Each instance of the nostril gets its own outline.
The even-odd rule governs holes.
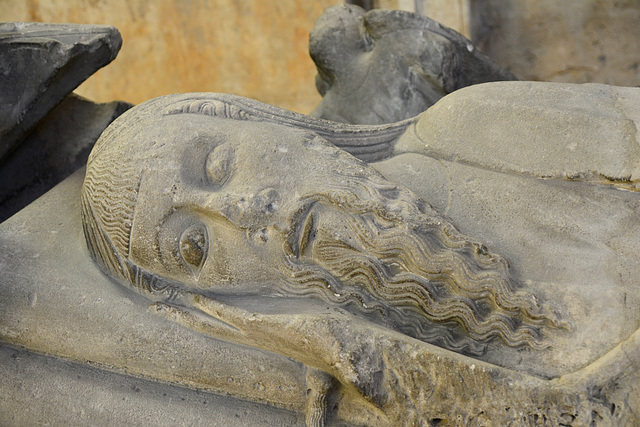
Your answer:
[[[267,243],[268,239],[268,232],[266,228],[262,228],[258,230],[253,230],[249,232],[249,236],[252,241],[256,244],[259,245],[263,245]]]
[[[268,188],[261,191],[256,197],[255,202],[255,206],[259,208],[264,214],[272,214],[276,212],[278,208],[278,204],[280,200],[279,194],[276,190],[272,188]]]
[[[276,205],[273,203],[268,203],[265,207],[265,213],[271,213],[275,212],[276,208]]]

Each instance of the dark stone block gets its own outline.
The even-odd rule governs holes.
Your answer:
[[[28,132],[53,108],[81,83],[98,70],[112,61],[116,56],[122,44],[122,39],[117,29],[109,26],[61,24],[25,23],[1,23],[0,28],[0,161],[4,161],[9,154],[18,146]]]
[[[102,104],[94,103],[71,93],[43,119],[38,124],[25,140],[10,153],[0,165],[0,223],[14,214],[53,187],[85,164],[90,151],[103,130],[117,117],[129,108],[131,104],[119,101]]]

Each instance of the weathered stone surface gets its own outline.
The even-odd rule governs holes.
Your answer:
[[[305,384],[305,369],[299,362],[251,349],[240,349],[222,341],[212,341],[195,332],[178,326],[148,311],[148,302],[128,292],[102,274],[91,261],[82,240],[79,193],[85,171],[78,171],[58,186],[0,225],[0,266],[2,270],[0,300],[0,341],[77,362],[163,382],[230,395],[300,412],[304,409]],[[18,414],[22,411],[20,402],[4,403]],[[69,418],[61,413],[61,421]]]
[[[366,13],[361,8],[351,5],[342,5],[328,8],[317,22],[310,36],[309,50],[318,70],[316,85],[323,98],[312,114],[325,119],[349,123],[368,124],[390,123],[413,117],[426,109],[447,94],[463,87],[484,82],[516,79],[513,75],[501,69],[487,57],[476,49],[470,41],[458,33],[426,17],[403,11],[375,10]]]
[[[225,420],[227,415],[238,413],[238,422],[253,425],[301,425],[301,416],[237,400],[223,399],[206,392],[199,393],[100,371],[104,368],[180,384],[211,391],[222,391],[259,402],[266,391],[267,396],[290,396],[289,408],[304,412],[305,405],[296,394],[306,395],[304,368],[290,360],[216,340],[209,340],[192,330],[197,322],[184,329],[146,310],[147,302],[105,278],[94,268],[79,238],[78,198],[82,177],[78,173],[0,226],[0,261],[3,267],[0,326],[0,340],[91,365],[92,369],[19,351],[0,352],[8,361],[2,364],[8,371],[1,382],[4,398],[0,400],[4,412],[18,422],[26,419],[25,408],[36,402],[38,407],[27,411],[35,418],[47,416],[70,423],[113,422],[126,415],[133,424],[146,424],[144,420],[158,420],[158,426],[210,416]],[[278,353],[281,336],[309,336],[300,345],[299,356],[309,360],[328,352],[336,357],[332,372],[344,372],[344,382],[357,381],[357,387],[338,387],[333,393],[328,425],[341,425],[340,418],[350,425],[399,425],[423,422],[465,424],[481,423],[533,425],[541,419],[577,425],[611,425],[638,422],[628,414],[638,406],[637,348],[640,343],[637,333],[608,355],[587,368],[551,381],[525,375],[468,358],[374,327],[334,308],[282,323],[272,316],[264,316],[251,322],[246,330],[249,339],[255,338],[254,325],[265,325],[279,339],[270,341]],[[223,306],[217,314],[241,328],[245,328],[236,316],[244,317],[243,311]],[[267,400],[271,405],[282,406],[283,401]],[[203,332],[212,332],[211,325],[203,324]],[[260,386],[281,385],[264,391]],[[99,395],[99,402],[85,398]],[[165,311],[170,319],[180,318]],[[370,381],[372,371],[378,380]]]
[[[471,0],[470,5],[471,37],[475,44],[492,59],[524,80],[533,80],[580,83],[595,82],[623,86],[640,86],[640,2],[634,0],[612,1],[588,0],[567,0],[560,2],[552,0]]]
[[[106,26],[59,24],[25,23],[2,23],[0,27],[0,115],[0,161],[3,161],[20,142],[27,132],[70,92],[97,70],[113,60],[120,48],[122,41],[119,33],[115,28]]]
[[[376,7],[382,9],[393,9],[404,10],[427,16],[436,21],[460,33],[470,39],[469,24],[469,8],[468,2],[445,0],[376,0]]]
[[[458,162],[496,171],[537,177],[608,183],[631,188],[640,180],[640,89],[591,84],[584,85],[534,82],[499,82],[466,88],[447,97],[424,113],[415,125],[420,141],[413,145],[407,137],[395,147],[395,153],[416,152],[438,159],[454,159]]]
[[[640,261],[640,203],[637,190],[640,89],[504,82],[470,87],[449,95],[413,120],[378,126],[355,126],[306,117],[238,97],[212,94],[182,94],[150,101],[123,114],[102,136],[91,156],[82,190],[79,173],[0,226],[0,342],[57,357],[50,358],[0,347],[0,359],[16,356],[2,382],[1,413],[24,421],[26,398],[39,405],[36,417],[83,423],[152,420],[135,408],[152,408],[158,424],[179,412],[195,422],[208,415],[228,424],[233,412],[247,405],[246,424],[267,423],[321,425],[517,424],[630,425],[640,424]],[[200,402],[198,393],[187,393],[165,383],[197,388],[223,407],[191,411],[173,401],[178,395],[190,406]],[[79,402],[80,413],[68,410],[78,399],[104,396],[95,406]],[[84,397],[78,394],[82,377],[95,382]],[[66,387],[63,393],[49,396],[55,387]],[[224,400],[210,393],[230,394]]]
[[[76,93],[101,103],[121,98],[136,104],[163,94],[205,90],[234,93],[305,113],[311,111],[321,99],[313,85],[315,66],[308,59],[307,35],[324,8],[343,2],[336,0],[318,0],[311,2],[279,2],[275,5],[259,0],[236,2],[214,0],[198,5],[178,0],[114,0],[87,3],[83,0],[50,0],[45,1],[0,1],[0,15],[4,20],[109,24],[118,28],[126,42],[116,61],[83,84]],[[590,81],[628,86],[639,86],[640,70],[633,65],[638,61],[638,4],[635,0],[613,1],[590,0],[538,1],[520,0],[479,1],[425,0],[382,0],[374,2],[380,8],[415,10],[416,3],[424,3],[424,14],[472,39],[480,49],[500,65],[522,79],[580,82]],[[473,38],[468,29],[475,16],[488,14],[490,19],[485,21],[488,38]],[[210,25],[221,16],[227,17],[216,25]],[[605,65],[598,58],[602,55],[606,57]]]
[[[102,132],[115,119],[132,105],[118,100],[107,104],[97,104],[77,96],[71,93],[43,119],[36,126],[29,136],[0,163],[0,223],[52,188],[58,183],[85,164],[91,148]]]
[[[0,410],[3,426],[18,426],[62,424],[68,426],[100,426],[115,425],[138,426],[171,426],[204,425],[217,427],[273,425],[284,426],[304,426],[304,419],[301,414],[261,404],[138,378],[58,358],[41,355],[33,352],[0,344]],[[15,410],[22,407],[23,411]]]

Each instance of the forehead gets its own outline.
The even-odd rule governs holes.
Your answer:
[[[322,180],[336,171],[348,175],[366,175],[367,165],[309,130],[265,121],[236,120],[197,114],[176,114],[163,116],[161,120],[148,127],[149,133],[144,137],[149,148],[146,153],[147,173],[167,175],[170,170],[181,171],[188,176],[202,169],[207,156],[219,145],[225,144],[231,147],[236,155],[238,164],[246,169],[247,175],[253,175],[267,168],[277,175],[290,175],[304,179],[297,184],[302,185],[307,181]],[[249,166],[256,166],[252,171]]]
[[[210,116],[202,114],[190,114],[186,113],[165,115],[149,123],[138,133],[136,149],[145,156],[166,159],[178,158],[180,154],[189,153],[196,154],[202,150],[210,149],[224,142],[232,145],[237,148],[251,148],[258,154],[264,146],[299,144],[302,135],[302,131],[287,126],[269,122],[230,119]]]
[[[149,158],[161,158],[165,160],[179,157],[183,152],[211,146],[221,139],[229,139],[233,136],[232,125],[238,121],[195,114],[171,114],[157,117],[145,124],[139,131],[135,137],[135,141],[131,145],[133,150],[137,151],[138,157]],[[126,144],[130,141],[122,141]]]

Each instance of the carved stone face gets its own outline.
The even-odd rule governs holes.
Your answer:
[[[302,131],[266,123],[243,122],[191,114],[166,116],[160,129],[151,129],[141,137],[153,141],[146,154],[149,159],[143,170],[133,222],[130,244],[130,260],[145,269],[196,288],[231,293],[257,291],[279,276],[278,264],[286,247],[298,251],[305,211],[311,204],[304,197],[329,185],[335,175],[330,171],[336,166],[330,164],[337,150],[324,141],[310,137]],[[354,166],[360,162],[353,159]],[[310,157],[309,152],[318,154]]]

